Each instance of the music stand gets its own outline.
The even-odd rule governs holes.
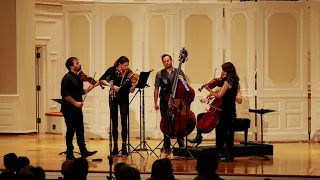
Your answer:
[[[147,82],[148,79],[150,75],[151,71],[147,71],[149,72],[140,72],[139,79],[135,88],[139,89],[138,90],[135,94],[131,100],[129,104],[131,104],[131,103],[139,91],[140,99],[140,139],[140,144],[136,146],[136,148],[133,148],[132,152],[135,151],[147,151],[147,153],[149,156],[148,151],[152,151],[151,147],[148,144],[145,139],[145,123],[144,104],[144,88],[148,87]],[[143,145],[143,146],[141,149],[141,145]],[[140,147],[138,150],[137,148],[139,147],[140,145]],[[141,92],[142,90],[142,94],[141,96]],[[147,146],[148,148],[145,147]],[[141,127],[142,125],[142,129]]]
[[[272,112],[276,112],[276,110],[264,109],[249,109],[249,112],[254,113],[260,114],[261,124],[261,146],[262,150],[261,148],[262,155],[258,156],[253,156],[256,157],[261,157],[267,160],[271,160],[270,159],[268,156],[264,155],[264,148],[263,133],[263,114],[269,113]],[[252,157],[248,159],[254,158]]]

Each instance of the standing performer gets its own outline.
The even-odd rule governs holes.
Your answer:
[[[71,57],[66,60],[65,66],[69,71],[63,78],[61,82],[61,94],[62,98],[61,107],[61,111],[64,117],[67,129],[66,133],[67,159],[75,159],[73,152],[74,147],[72,141],[75,133],[76,133],[77,141],[80,151],[82,157],[86,157],[94,155],[97,151],[91,152],[87,150],[84,138],[84,129],[83,114],[82,110],[83,104],[82,95],[84,95],[91,91],[93,88],[99,85],[99,81],[93,86],[90,85],[85,91],[83,88],[83,82],[80,78],[78,74],[81,70],[81,65],[77,57]]]
[[[155,78],[155,82],[154,87],[155,85],[154,92],[154,108],[157,112],[160,108],[160,112],[162,117],[167,116],[168,110],[168,102],[165,98],[166,94],[170,94],[173,83],[173,79],[175,76],[177,69],[172,66],[172,58],[171,56],[167,54],[163,54],[161,58],[163,64],[165,68],[158,72],[157,73]],[[170,148],[171,143],[170,141],[170,137],[167,137],[164,133],[164,143],[163,150],[167,152]],[[181,137],[179,137],[178,143],[180,147],[184,147],[184,139]],[[184,80],[186,80],[186,78],[184,73],[181,69],[179,76],[181,79],[181,75]],[[158,100],[158,96],[160,99],[160,107],[159,109]],[[159,95],[159,91],[160,89],[160,93]]]
[[[223,148],[225,144],[227,148],[225,162],[232,162],[234,158],[231,151],[233,147],[234,136],[234,132],[232,129],[232,122],[236,120],[236,102],[240,104],[242,103],[242,96],[240,92],[239,78],[236,72],[236,68],[234,66],[231,62],[227,62],[222,65],[222,70],[223,70],[221,78],[222,78],[220,86],[223,87],[215,87],[212,91],[208,86],[204,87],[210,92],[210,95],[222,101],[222,103],[220,107],[222,110],[220,115],[220,119],[216,128],[216,146],[219,148]],[[202,134],[198,129],[196,138],[188,141],[192,143],[196,143],[200,144],[202,140]],[[202,113],[197,116],[198,119],[206,113]]]
[[[122,155],[129,155],[126,148],[127,144],[126,145],[127,137],[127,124],[129,109],[129,93],[134,91],[136,84],[131,82],[129,78],[130,74],[132,71],[128,68],[129,64],[129,60],[126,56],[122,56],[113,64],[115,65],[109,68],[99,79],[102,84],[106,86],[110,86],[114,92],[110,94],[112,95],[113,100],[109,103],[112,122],[112,132],[114,144],[114,149],[113,147],[112,155],[117,155],[119,150],[118,149],[118,106],[120,107],[121,123],[122,129],[121,133],[122,137]]]

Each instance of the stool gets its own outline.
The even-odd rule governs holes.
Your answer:
[[[245,146],[247,146],[247,142],[248,130],[250,127],[250,123],[251,123],[250,119],[246,118],[236,118],[236,119],[233,123],[233,128],[234,132],[244,131]]]

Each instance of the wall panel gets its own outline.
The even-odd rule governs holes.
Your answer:
[[[308,139],[308,110],[307,97],[308,93],[307,66],[307,36],[308,34],[306,26],[308,21],[307,7],[307,3],[288,3],[284,2],[277,5],[265,3],[258,3],[258,10],[257,62],[258,66],[258,96],[259,108],[273,109],[279,112],[266,114],[264,120],[265,140],[304,140]]]

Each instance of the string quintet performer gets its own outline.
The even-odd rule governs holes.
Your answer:
[[[213,96],[217,101],[215,102],[220,111],[215,111],[215,113],[219,112],[219,115],[215,114],[210,117],[210,113],[202,113],[197,116],[197,122],[198,120],[197,129],[197,135],[195,139],[191,140],[188,142],[201,144],[202,140],[202,133],[209,133],[205,132],[206,128],[201,128],[201,123],[199,123],[200,119],[204,118],[208,117],[213,118],[217,118],[217,122],[212,122],[214,128],[216,124],[216,146],[219,148],[223,148],[225,145],[227,149],[226,154],[226,158],[222,161],[228,162],[232,162],[234,158],[232,151],[234,139],[234,132],[232,128],[232,124],[236,119],[236,102],[240,104],[242,103],[242,97],[240,89],[239,80],[236,70],[234,66],[231,62],[227,62],[222,65],[222,73],[220,78],[216,78],[211,81],[203,86],[206,89],[210,92],[209,96]]]
[[[154,108],[157,112],[160,108],[161,118],[166,117],[166,120],[168,117],[168,102],[165,98],[167,94],[170,94],[173,83],[173,80],[175,76],[178,69],[172,66],[172,58],[171,56],[167,54],[163,54],[161,57],[164,68],[158,72],[157,73],[155,77],[154,92]],[[170,137],[168,137],[165,133],[164,136],[164,142],[162,150],[167,152],[170,148],[171,143],[170,141]],[[183,137],[178,137],[178,143],[180,147],[184,147],[184,141]],[[182,79],[186,80],[186,77],[183,71],[181,69],[179,76],[179,78],[184,78]],[[160,106],[159,108],[158,101],[158,96],[160,99]]]
[[[112,133],[114,144],[113,148],[112,155],[117,155],[119,151],[118,146],[118,106],[120,107],[121,123],[122,129],[121,133],[122,139],[122,144],[121,155],[128,155],[126,145],[128,131],[127,133],[127,121],[129,110],[129,96],[130,92],[134,92],[136,84],[129,80],[133,72],[128,68],[129,64],[129,60],[126,56],[122,56],[117,59],[112,67],[108,68],[104,74],[99,79],[100,83],[106,86],[110,86],[110,88],[112,99],[109,103],[112,122]]]
[[[61,107],[61,111],[64,117],[66,126],[66,133],[67,159],[75,159],[73,152],[74,147],[72,141],[75,133],[76,133],[77,141],[80,151],[82,157],[86,157],[94,155],[97,151],[91,152],[87,150],[84,138],[84,129],[83,114],[82,109],[84,101],[82,96],[87,94],[89,92],[94,88],[100,84],[92,78],[85,75],[81,70],[81,65],[77,57],[71,57],[66,60],[65,66],[68,70],[68,74],[67,72],[62,79],[61,84],[61,94],[62,98]],[[83,90],[83,81],[86,81],[90,83],[90,85],[87,89]]]

